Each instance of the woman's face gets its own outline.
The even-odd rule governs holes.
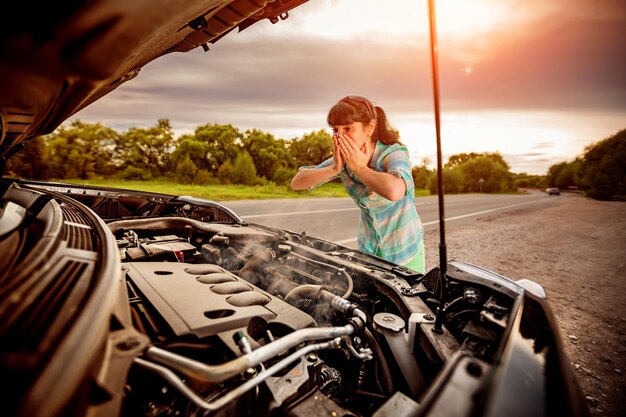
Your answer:
[[[346,125],[333,125],[332,127],[333,135],[341,137],[342,136],[347,136],[351,138],[357,145],[359,149],[363,149],[365,145],[366,141],[370,140],[373,132],[374,120],[368,124],[365,124],[361,122],[354,122],[350,124]]]

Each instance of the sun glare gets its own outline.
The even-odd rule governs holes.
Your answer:
[[[510,2],[504,1],[482,0],[447,0],[449,1],[437,2],[436,8],[438,31],[443,35],[450,35],[459,38],[468,38],[487,33],[491,31],[504,22],[507,16],[507,9]]]
[[[395,0],[391,2],[381,2],[377,0],[348,0],[336,1],[328,0],[324,3],[316,3],[318,7],[311,7],[309,13],[300,13],[298,26],[306,33],[335,38],[347,38],[380,33],[388,36],[418,34],[428,34],[427,1]],[[461,40],[487,33],[506,21],[508,25],[513,14],[509,11],[514,0],[447,0],[436,2],[438,31],[441,37],[449,35]]]

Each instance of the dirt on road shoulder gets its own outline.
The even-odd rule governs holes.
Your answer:
[[[515,280],[523,278],[531,279],[543,285],[547,292],[552,309],[559,323],[561,335],[568,354],[587,399],[593,416],[626,416],[625,378],[626,368],[626,309],[624,305],[626,290],[626,203],[594,201],[579,195],[563,194],[547,207],[529,205],[513,213],[481,217],[477,223],[447,229],[448,259],[457,259],[478,265]],[[427,270],[438,265],[439,231],[426,233]]]

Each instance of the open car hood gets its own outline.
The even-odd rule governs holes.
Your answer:
[[[61,6],[51,2],[44,6],[35,6],[29,3],[15,3],[16,12],[0,27],[0,156],[4,160],[20,149],[23,141],[52,131],[74,113],[136,76],[143,66],[158,57],[171,52],[185,52],[200,46],[205,48],[236,28],[240,31],[261,20],[268,19],[273,23],[288,16],[288,11],[309,0],[139,0],[85,1],[75,0]]]

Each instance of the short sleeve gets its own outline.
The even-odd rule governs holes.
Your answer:
[[[399,146],[395,149],[391,149],[383,158],[383,167],[386,172],[404,180],[406,184],[406,194],[414,193],[414,185],[411,170],[411,165],[407,149],[403,146]]]

